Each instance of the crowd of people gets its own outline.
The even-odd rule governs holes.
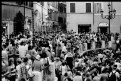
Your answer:
[[[2,81],[121,81],[121,42],[120,35],[118,34],[110,34],[90,33],[85,33],[77,34],[71,31],[72,32],[63,33],[61,32],[35,33],[33,37],[33,35],[23,35],[21,32],[19,35],[15,36],[16,35],[11,35],[9,39],[5,36],[2,36]]]

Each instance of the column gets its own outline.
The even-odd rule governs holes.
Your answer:
[[[110,41],[109,40],[108,45],[109,48],[112,47],[112,41]]]
[[[87,43],[84,43],[84,51],[88,50],[87,49]]]
[[[95,41],[92,41],[91,45],[91,49],[95,49],[96,46]]]
[[[9,22],[8,20],[7,27],[7,31],[8,33],[7,32],[8,36],[8,40],[9,38]]]
[[[83,47],[81,43],[80,43],[79,47],[80,53],[84,50],[82,50]]]

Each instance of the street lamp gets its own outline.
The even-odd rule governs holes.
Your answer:
[[[114,8],[112,11],[111,7],[112,5],[110,3],[107,5],[109,10],[108,15],[105,15],[104,17],[103,12],[104,12],[101,8],[100,14],[101,12],[101,17],[104,19],[108,19],[109,21],[109,32],[108,32],[110,35],[110,20],[115,18],[116,10]]]

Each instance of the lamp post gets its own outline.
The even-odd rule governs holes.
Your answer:
[[[116,10],[111,8],[113,7],[112,6],[109,2],[108,5],[107,5],[109,10],[108,15],[105,15],[104,17],[103,12],[104,12],[101,8],[100,14],[101,12],[101,17],[104,19],[108,19],[109,21],[109,29],[108,33],[110,34],[110,20],[115,18]]]

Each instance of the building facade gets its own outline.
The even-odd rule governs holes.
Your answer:
[[[101,14],[100,12],[102,8],[104,11],[104,15],[108,15],[108,8],[107,4],[110,2],[66,2],[67,7],[66,5],[67,19],[67,29],[68,31],[72,30],[77,33],[84,32],[100,32],[105,30],[105,32],[108,32],[109,24],[108,20],[107,19],[103,19],[101,18]],[[111,20],[110,26],[110,30],[112,33],[116,33],[116,32],[120,33],[121,31],[121,12],[120,8],[121,8],[119,5],[121,4],[121,2],[112,2],[112,9],[115,8],[116,10],[116,14],[115,18]]]
[[[58,5],[58,13],[59,11],[58,15],[58,19],[59,27],[58,28],[63,31],[66,31],[66,2],[59,2]]]
[[[33,6],[32,2],[2,2],[2,24],[3,32],[8,35],[13,34],[11,33],[17,34],[21,32],[22,32],[23,34],[24,30],[28,29],[31,30],[32,28],[32,10]]]
[[[46,31],[44,32],[48,31],[57,30],[58,24],[58,2],[33,2],[34,6],[33,9],[34,7],[34,28],[36,32],[40,32],[39,31],[43,32]]]
[[[46,31],[47,27],[47,17],[46,17],[48,14],[48,6],[47,2],[33,2],[34,7],[33,5],[34,13],[34,28],[35,32],[42,32]]]
[[[57,31],[58,29],[58,24],[59,26],[58,21],[58,12],[59,14],[58,9],[58,2],[48,2],[48,22],[51,28],[51,31]]]

